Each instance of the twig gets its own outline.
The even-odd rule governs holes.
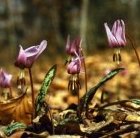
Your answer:
[[[131,101],[129,100],[120,100],[122,101],[117,101],[110,103],[108,103],[99,107],[97,110],[101,110],[109,106],[111,106],[124,103],[129,102]]]

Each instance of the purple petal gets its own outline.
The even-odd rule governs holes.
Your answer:
[[[81,39],[80,38],[76,38],[75,41],[74,39],[71,45],[71,53],[74,54],[76,50],[76,54],[77,52],[79,55],[80,47]]]
[[[27,64],[26,62],[27,67],[33,66],[32,65],[33,63],[38,57],[45,49],[47,45],[47,41],[45,40],[44,40],[40,43],[41,44],[37,46],[33,46],[30,50],[29,48],[27,52],[28,54],[29,53],[27,58]],[[28,52],[33,52],[31,53]]]
[[[76,58],[72,59],[72,61],[68,64],[67,68],[67,72],[70,74],[79,74],[81,70],[81,61],[79,61],[79,58]]]
[[[70,54],[70,44],[71,46],[70,41],[70,36],[68,34],[66,46],[66,50],[67,54]]]
[[[44,40],[39,44],[41,45],[33,46],[32,46],[24,50],[23,50],[22,46],[20,46],[20,50],[19,55],[16,62],[15,61],[15,65],[21,68],[26,68],[24,67],[28,68],[31,67],[33,63],[38,57],[45,49],[47,45],[47,41],[45,40]]]
[[[78,61],[74,60],[75,61],[70,62],[67,68],[68,73],[71,74],[78,74],[80,71],[79,65]]]
[[[22,66],[22,68],[24,64],[25,65],[26,64],[26,60],[27,60],[26,54],[21,45],[18,47],[20,47],[19,54],[15,63],[15,65],[19,67],[20,66]]]
[[[0,86],[4,88],[6,88],[10,87],[11,83],[12,75],[7,73],[1,69],[0,72]]]
[[[117,40],[116,39],[110,30],[110,29],[107,24],[108,23],[104,23],[105,29],[106,31],[109,44],[110,47],[112,47],[118,44]],[[115,30],[115,27],[114,28]]]
[[[47,45],[47,41],[45,40],[43,40],[38,47],[38,52],[36,57],[37,59],[39,55],[46,49]]]
[[[34,46],[28,47],[30,48],[25,49],[26,56],[29,57],[35,56],[37,58],[45,49],[47,45],[47,41],[45,40],[44,40],[39,44],[41,45]]]
[[[125,44],[126,44],[125,29],[125,25],[123,20],[121,20],[122,30],[122,35],[121,36]]]
[[[70,40],[70,36],[67,37],[66,50],[67,54],[74,56],[75,56],[75,50],[78,54],[80,50],[81,39],[79,37],[71,41]]]
[[[125,26],[123,21],[121,20],[122,21],[118,20],[117,21],[117,30],[115,35],[118,42],[120,46],[124,46],[126,42],[125,35]]]
[[[28,57],[36,55],[38,51],[37,46],[32,46],[26,49],[25,50],[26,56]],[[39,45],[38,44],[38,46],[39,46]]]
[[[115,36],[117,29],[117,22],[118,20],[114,22],[112,29],[112,31],[111,31],[114,36]]]

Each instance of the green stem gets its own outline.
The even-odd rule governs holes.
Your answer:
[[[32,106],[33,110],[32,108],[33,112],[32,115],[32,119],[36,118],[35,117],[35,100],[34,91],[33,84],[32,73],[31,68],[27,68],[29,69],[29,74],[30,80],[31,90],[32,102]]]

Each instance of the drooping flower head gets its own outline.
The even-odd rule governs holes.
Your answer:
[[[122,47],[126,45],[125,29],[125,25],[123,20],[116,20],[113,25],[112,30],[110,29],[107,23],[104,23],[105,28],[108,40],[109,46],[112,47]]]
[[[66,46],[66,50],[67,54],[72,55],[70,56],[75,56],[75,53],[79,54],[80,51],[81,39],[78,37],[75,39],[71,41],[70,38],[70,36],[68,36]]]
[[[5,88],[9,88],[11,86],[11,82],[12,76],[13,75],[9,74],[2,69],[0,69],[0,87]]]
[[[73,95],[77,95],[79,92],[79,90],[81,87],[79,76],[79,74],[81,71],[81,62],[83,57],[79,57],[78,53],[76,56],[78,57],[73,57],[67,66],[67,71],[69,75],[70,73],[70,78],[68,84],[68,89]]]
[[[47,46],[47,42],[48,41],[44,40],[39,44],[41,45],[33,46],[32,46],[24,50],[20,44],[20,48],[18,56],[16,60],[15,65],[16,66],[22,69],[27,68],[31,68],[34,62],[38,57],[45,49]]]
[[[68,65],[67,66],[67,71],[69,75],[70,73],[70,76],[68,84],[68,89],[73,95],[77,95],[79,94],[79,90],[81,87],[79,76],[79,74],[81,71],[83,59],[83,55],[81,45],[82,40],[78,37],[75,39],[71,41],[70,42],[70,38],[69,35],[67,39],[66,50],[67,54],[70,56],[70,60],[67,61]]]
[[[73,58],[71,62],[70,60],[70,62],[67,66],[67,71],[69,75],[70,73],[70,76],[68,84],[68,89],[73,95],[77,95],[79,92],[79,90],[81,87],[79,76],[79,74],[81,70],[81,62],[79,58],[74,58],[74,60]]]

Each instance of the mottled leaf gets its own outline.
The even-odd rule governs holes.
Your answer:
[[[23,123],[17,122],[15,122],[10,124],[4,129],[4,133],[8,136],[15,132],[16,130],[25,129],[26,127],[27,126]]]
[[[43,103],[45,99],[45,97],[48,91],[48,89],[55,75],[57,66],[55,64],[54,67],[53,65],[47,73],[44,79],[39,93],[36,99],[35,104],[35,109],[37,115],[39,112],[40,112],[43,105]]]
[[[79,108],[80,112],[81,112],[86,109],[87,109],[88,105],[91,101],[93,98],[95,94],[98,89],[99,88],[106,82],[111,79],[121,71],[125,69],[123,68],[119,68],[115,69],[111,71],[105,76],[101,79],[99,83],[93,87],[81,98]]]

